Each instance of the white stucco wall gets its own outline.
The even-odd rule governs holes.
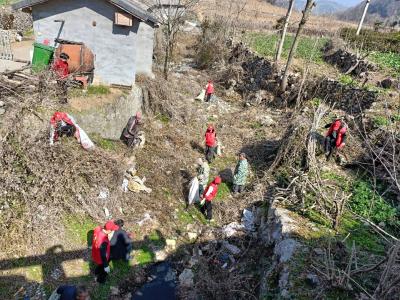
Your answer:
[[[151,74],[152,61],[147,58],[152,57],[153,49],[153,37],[154,29],[149,25],[134,19],[133,27],[125,27],[114,25],[114,17],[115,11],[120,11],[116,7],[104,0],[54,0],[34,6],[32,12],[34,23],[35,40],[42,43],[45,39],[50,40],[51,46],[60,31],[59,38],[84,43],[95,53],[95,81],[107,84],[130,85],[134,83],[137,71]],[[53,22],[59,20],[65,20],[64,27],[60,30],[61,23]],[[97,26],[92,26],[94,21]]]
[[[152,64],[153,58],[154,40],[154,36],[155,32],[153,27],[143,22],[140,22],[138,33],[136,39],[136,43],[137,47],[136,52],[136,73],[141,74],[152,75]],[[148,51],[149,48],[152,51]]]

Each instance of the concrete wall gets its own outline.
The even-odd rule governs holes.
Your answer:
[[[148,24],[140,21],[137,37],[136,35],[136,43],[137,47],[136,52],[136,73],[141,74],[152,75],[152,63],[153,59],[154,39],[154,28]],[[151,51],[148,50],[151,49]]]
[[[125,27],[114,25],[114,15],[118,8],[104,0],[53,0],[33,7],[34,32],[36,41],[41,42],[48,38],[52,44],[56,37],[63,39],[85,43],[95,54],[95,81],[107,84],[131,85],[134,83],[138,65],[142,73],[151,73],[151,67],[152,61],[147,58],[152,56],[153,28],[147,24],[135,19],[132,27]],[[63,28],[60,23],[53,22],[60,19],[65,20]],[[144,43],[143,47],[137,43]]]
[[[130,93],[131,94],[120,96],[110,103],[99,106],[78,112],[76,111],[68,111],[76,120],[77,122],[89,135],[95,133],[106,139],[118,140],[129,118],[138,111],[142,111],[143,97],[142,89],[135,85]]]

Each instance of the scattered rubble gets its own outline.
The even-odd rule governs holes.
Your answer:
[[[32,28],[33,22],[31,14],[23,12],[19,10],[14,12],[10,7],[2,6],[0,9],[0,29],[11,30],[18,32],[25,32]]]

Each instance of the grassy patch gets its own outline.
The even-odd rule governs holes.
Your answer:
[[[223,182],[219,185],[217,196],[216,194],[216,196],[214,200],[216,201],[225,199],[226,198],[231,194],[231,189],[232,185],[231,183]]]
[[[154,262],[155,256],[154,252],[150,250],[151,249],[147,246],[143,246],[143,247],[135,252],[135,258],[136,262],[140,265],[143,265]]]
[[[385,71],[386,70],[391,76],[396,77],[400,76],[400,53],[388,52],[384,52],[374,51],[369,54],[368,59],[372,62],[376,64],[380,69]]]
[[[314,210],[311,209],[306,211],[305,216],[311,221],[315,223],[319,224],[328,228],[332,227],[332,223],[324,216],[322,214],[315,210]]]
[[[375,192],[371,184],[364,180],[357,180],[354,184],[352,190],[352,196],[350,199],[349,204],[352,210],[359,215],[369,219],[377,224],[383,222],[387,225],[399,225],[400,223],[397,213],[397,209],[393,207]]]
[[[157,116],[157,120],[161,121],[164,125],[168,124],[170,121],[170,117],[168,115],[164,114],[160,114]]]
[[[156,231],[151,232],[148,238],[151,244],[158,247],[164,247],[166,244],[165,240],[162,236],[160,232],[156,230]]]
[[[357,86],[357,81],[355,81],[353,77],[349,75],[342,74],[339,78],[339,82],[346,86],[354,87]]]
[[[85,245],[86,243],[91,244],[91,236],[90,236],[94,229],[98,224],[94,222],[91,218],[84,216],[73,216],[69,215],[64,218],[64,224],[67,234],[67,238],[73,242],[78,244]]]
[[[43,282],[43,274],[42,267],[40,266],[30,266],[26,268],[26,279],[30,281],[39,282],[39,283]]]
[[[315,37],[301,36],[295,56],[295,58],[304,59],[308,60],[312,55],[313,61],[319,64],[323,63],[323,54],[322,49],[328,39],[326,38],[320,38],[317,43]],[[250,42],[250,46],[257,52],[261,55],[271,58],[275,56],[276,49],[279,41],[279,36],[276,34],[253,33],[248,36]],[[283,49],[282,58],[287,58],[292,44],[294,40],[293,35],[288,35],[285,40]]]
[[[15,0],[0,0],[0,6],[12,4],[13,3],[17,1]]]
[[[86,91],[80,88],[74,88],[69,90],[68,93],[69,97],[86,97],[99,96],[108,95],[112,92],[108,86],[100,85],[89,85]]]
[[[373,124],[377,127],[381,127],[388,126],[390,122],[388,118],[384,116],[375,116],[373,120]]]
[[[94,143],[102,149],[109,151],[116,151],[118,147],[119,142],[112,140],[103,138],[98,134],[93,134],[91,135],[94,142]]]
[[[385,245],[376,233],[372,231],[369,227],[365,225],[349,213],[346,213],[342,218],[340,227],[339,231],[342,236],[345,237],[350,233],[350,234],[346,241],[347,244],[350,248],[354,241],[356,245],[362,248],[363,250],[382,255],[385,253]]]
[[[236,166],[237,161],[237,157],[233,155],[225,154],[224,153],[221,157],[217,157],[212,163],[212,167],[220,171]],[[210,180],[212,176],[210,174]]]
[[[400,122],[400,114],[396,114],[392,116],[392,118],[393,122]]]
[[[183,210],[179,210],[177,216],[178,216],[178,220],[185,225],[194,223],[195,220],[194,219],[192,215],[188,212]]]
[[[89,85],[87,89],[87,93],[85,93],[89,96],[100,95],[107,95],[111,92],[109,87],[108,86],[100,85]]]
[[[256,121],[250,124],[250,128],[255,129],[259,129],[263,127],[263,125],[258,121]]]
[[[184,230],[186,230],[186,225],[196,223],[194,222],[198,221],[203,224],[207,223],[205,218],[204,216],[197,207],[198,206],[192,206],[187,209],[189,210],[179,210],[177,215],[180,222],[184,226]]]
[[[213,123],[217,121],[217,118],[213,116],[210,116],[207,118],[208,122],[212,122]]]
[[[344,176],[343,176],[331,171],[325,171],[321,172],[321,179],[326,180],[327,180],[342,188],[344,191],[349,192],[350,190],[350,181]]]
[[[310,101],[311,103],[311,105],[316,108],[318,108],[323,101],[321,98],[314,98]]]

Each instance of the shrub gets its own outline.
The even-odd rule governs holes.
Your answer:
[[[209,19],[205,19],[201,25],[202,33],[201,37],[198,41],[196,48],[196,62],[199,67],[204,69],[209,68],[215,63],[219,61],[223,61],[228,54],[228,47],[226,47],[229,35],[229,31],[224,25],[223,21],[210,21]]]
[[[385,222],[385,224],[392,225],[400,224],[397,214],[397,210],[390,205],[380,196],[374,191],[370,183],[362,180],[357,180],[353,186],[353,193],[349,203],[350,203],[350,208],[357,214],[369,219],[375,223]]]
[[[356,28],[342,28],[340,32],[341,37],[345,40],[352,43],[356,44],[360,46],[362,45],[364,49],[374,51],[389,52],[400,53],[400,49],[399,45],[400,39],[400,32],[376,32],[372,30],[365,29],[361,31],[360,35],[356,35]]]

